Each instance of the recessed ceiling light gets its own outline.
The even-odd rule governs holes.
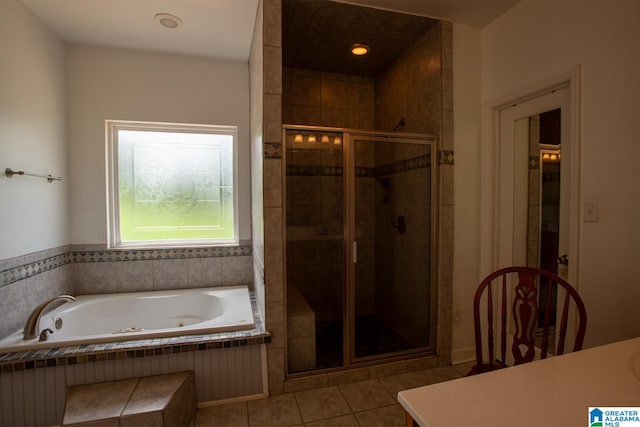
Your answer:
[[[155,15],[155,20],[161,25],[167,28],[171,29],[175,29],[181,27],[183,23],[181,19],[173,15],[165,13],[159,13]]]
[[[350,51],[353,55],[361,56],[366,54],[370,51],[369,46],[362,44],[355,44],[351,46]]]

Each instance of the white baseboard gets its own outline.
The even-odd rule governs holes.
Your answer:
[[[453,365],[469,362],[475,360],[475,346],[469,347],[452,351],[451,357],[451,361]]]

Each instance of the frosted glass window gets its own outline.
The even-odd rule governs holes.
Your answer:
[[[237,243],[237,212],[235,200],[235,143],[237,131],[235,127],[176,125],[118,122],[110,121],[108,125],[109,131],[110,210],[110,243],[114,247],[151,246],[181,246],[224,243]]]

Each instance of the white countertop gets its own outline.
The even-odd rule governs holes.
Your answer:
[[[589,407],[640,407],[640,337],[629,340],[537,361],[492,372],[399,392],[398,401],[421,427],[495,427],[586,426],[589,422]]]

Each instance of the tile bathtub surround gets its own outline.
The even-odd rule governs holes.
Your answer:
[[[61,247],[0,261],[0,288],[5,286],[69,264],[82,264],[118,262],[173,260],[248,257],[252,257],[252,247],[250,242],[241,242],[240,246],[230,246],[191,248],[156,249],[134,250],[107,250],[106,245],[73,245]]]
[[[0,338],[7,336],[23,326],[30,312],[43,301],[58,295],[73,293],[72,282],[73,269],[71,264],[64,264],[54,268],[40,270],[38,273],[0,287],[0,313],[2,313],[2,322],[0,322]]]
[[[252,252],[251,242],[243,242],[238,246],[134,250],[107,250],[106,245],[69,245],[0,261],[0,311],[2,318],[0,325],[0,338],[7,336],[24,324],[31,310],[43,301],[60,294],[91,294],[146,291],[170,289],[241,285],[253,283]]]
[[[253,283],[253,264],[252,247],[250,243],[242,242],[241,246],[131,250],[107,250],[105,245],[72,246],[73,261],[76,271],[74,278],[74,290],[80,294],[87,294],[178,289],[214,286],[229,286]]]
[[[251,300],[256,328],[249,330],[211,334],[195,335],[107,343],[87,344],[71,347],[65,347],[0,354],[0,374],[39,368],[81,364],[101,361],[148,357],[170,354],[263,344],[271,342],[271,334],[266,331],[260,317],[256,296],[252,291]]]

